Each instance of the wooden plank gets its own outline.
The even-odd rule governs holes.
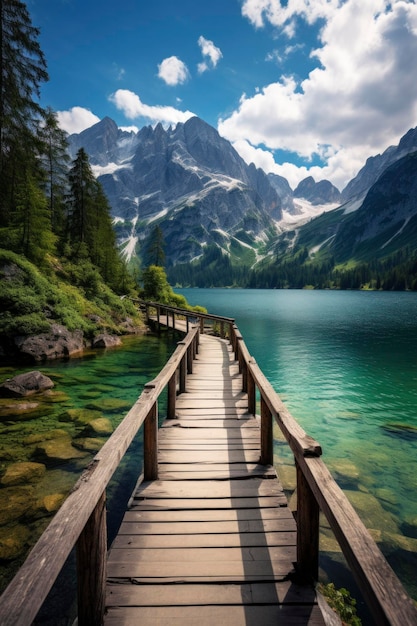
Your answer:
[[[202,531],[201,535],[186,528],[182,528],[182,535],[179,529],[175,535],[171,524],[168,534],[136,534],[132,528],[132,534],[125,534],[119,533],[112,545],[112,550],[121,549],[129,549],[176,548],[180,546],[184,548],[222,548],[296,546],[296,530],[284,532],[265,533],[261,532],[251,533],[237,530],[233,533],[224,528],[223,533],[211,534],[209,528],[206,532]],[[165,527],[165,533],[169,530]]]
[[[249,533],[253,535],[256,533],[262,534],[295,532],[296,528],[294,517],[289,518],[277,519],[267,519],[206,521],[174,521],[170,520],[165,522],[153,521],[137,521],[131,522],[124,520],[119,529],[118,536],[135,534],[140,535],[145,534],[164,535],[168,532],[173,535],[181,534],[186,532],[190,534],[222,534],[226,533],[235,534],[240,534]]]
[[[227,605],[275,604],[285,604],[294,603],[315,605],[315,593],[313,587],[297,585],[289,581],[285,581],[277,583],[217,584],[194,584],[191,590],[189,585],[152,585],[108,584],[106,603],[108,607],[121,606],[164,606]]]
[[[165,480],[187,479],[194,480],[216,479],[227,480],[246,477],[249,475],[267,478],[273,476],[273,469],[264,467],[252,465],[253,469],[249,469],[241,464],[236,464],[238,469],[233,469],[233,465],[229,468],[219,469],[220,465],[205,465],[190,464],[181,466],[168,464],[159,465],[159,475],[160,479]]]
[[[165,481],[157,480],[149,483],[143,482],[136,491],[135,498],[154,498],[158,497],[165,498],[216,498],[274,496],[278,495],[282,493],[282,489],[277,479],[265,480],[256,478],[252,478],[247,480],[219,481],[207,480],[203,482],[187,481],[175,480],[177,481]]]
[[[287,506],[285,495],[272,497],[244,498],[200,499],[199,498],[173,499],[148,498],[145,500],[133,500],[137,505],[144,510],[194,509],[221,509],[260,508],[273,508],[281,506]]]
[[[278,520],[288,519],[295,524],[293,514],[287,505],[277,508],[269,508],[261,509],[257,508],[225,509],[188,509],[166,510],[160,511],[153,509],[146,510],[140,507],[128,509],[125,514],[124,521],[135,522],[142,522],[160,521],[164,522],[179,521],[202,521],[259,520],[263,521],[273,519]]]
[[[271,568],[269,564],[283,562],[293,559],[296,553],[293,544],[288,546],[283,545],[262,547],[251,546],[247,547],[191,547],[171,548],[167,549],[163,548],[131,549],[127,548],[111,549],[108,558],[108,565],[110,569],[113,564],[133,564],[135,568],[138,564],[162,563],[168,567],[172,564],[182,569],[189,564],[213,564],[218,571],[223,571],[225,561],[230,565],[234,563],[242,565],[261,563],[266,571]]]
[[[214,560],[203,561],[200,553],[200,560],[161,561],[127,560],[123,559],[124,550],[115,550],[110,552],[108,564],[108,577],[113,578],[124,578],[128,577],[138,582],[154,582],[168,580],[173,581],[190,582],[239,581],[261,581],[284,580],[293,570],[293,564],[296,557],[296,552],[294,548],[286,548],[286,558],[282,555],[276,560],[243,561],[239,559],[228,561],[224,555]],[[197,551],[191,549],[187,551],[192,553]],[[145,551],[137,550],[138,554]],[[165,550],[166,554],[172,550]]]
[[[169,452],[162,450],[159,455],[160,460],[163,464],[169,461],[177,463],[190,463],[201,462],[203,461],[207,463],[224,463],[228,462],[233,463],[240,463],[244,462],[257,463],[259,460],[259,451],[255,450],[229,451],[218,451],[214,452],[210,451],[171,451]]]
[[[194,607],[118,607],[110,608],[104,622],[106,626],[125,626],[139,623],[143,626],[153,625],[186,626],[212,626],[216,624],[231,626],[301,626],[324,626],[324,621],[318,606],[272,606],[212,606],[204,607],[200,606]]]

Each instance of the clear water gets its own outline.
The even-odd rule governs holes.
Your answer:
[[[417,310],[417,293],[407,293],[283,290],[179,289],[191,304],[202,304],[212,313],[234,318],[252,355],[304,430],[322,444],[324,460],[376,539],[394,569],[413,597],[417,598]],[[276,454],[282,454],[283,446],[276,443]]]

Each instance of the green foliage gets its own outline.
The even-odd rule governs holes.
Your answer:
[[[336,589],[333,583],[330,583],[325,585],[322,584],[318,585],[318,590],[326,599],[330,607],[338,614],[341,619],[343,624],[350,626],[361,626],[362,622],[356,614],[356,600],[352,598],[349,592],[344,588]]]
[[[173,288],[169,285],[165,271],[162,267],[153,265],[144,270],[142,278],[143,280],[143,289],[140,295],[143,299],[192,311],[201,312],[207,312],[205,308],[200,306],[192,307],[187,303],[186,299],[183,295],[174,293]]]
[[[48,277],[42,274],[37,267],[22,257],[12,252],[0,249],[0,305],[2,312],[0,323],[0,335],[11,337],[16,334],[27,335],[45,332],[49,329],[52,322],[62,324],[70,330],[81,330],[88,336],[100,330],[119,333],[124,332],[123,323],[126,318],[130,318],[139,326],[143,323],[134,305],[127,299],[122,300],[104,283],[96,269],[90,263],[89,274],[76,266],[70,266],[70,272],[60,263],[58,273],[51,264]],[[83,282],[85,287],[81,288],[73,284],[77,280]]]

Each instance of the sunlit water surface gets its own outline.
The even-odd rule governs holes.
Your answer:
[[[362,518],[409,592],[417,599],[417,296],[413,293],[283,290],[180,289],[190,303],[206,306],[209,312],[234,318],[252,355],[301,426],[322,445],[324,460]],[[285,456],[284,447],[276,442],[275,453],[280,457]]]

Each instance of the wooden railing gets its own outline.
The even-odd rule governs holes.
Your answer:
[[[277,422],[294,455],[297,471],[297,575],[300,580],[317,580],[319,547],[319,510],[325,514],[378,625],[407,626],[417,624],[417,610],[358,516],[322,461],[320,445],[305,433],[286,408],[251,356],[233,319],[188,311],[155,303],[143,303],[144,310],[161,326],[163,313],[170,327],[176,328],[176,316],[184,320],[186,335],[157,377],[149,383],[117,429],[88,466],[15,577],[0,598],[0,625],[5,626],[29,626],[36,616],[72,549],[76,545],[78,588],[78,626],[102,625],[105,605],[106,559],[107,543],[105,494],[108,483],[142,424],[144,428],[144,458],[143,479],[150,480],[158,478],[158,399],[162,391],[167,388],[167,418],[175,417],[175,396],[186,390],[187,373],[192,373],[193,361],[198,351],[199,335],[211,325],[212,330],[230,339],[242,374],[242,389],[248,393],[249,412],[255,413],[258,399],[260,403],[261,431],[261,463],[273,465],[273,419]]]

